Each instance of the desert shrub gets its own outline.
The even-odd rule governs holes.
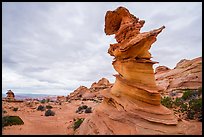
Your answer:
[[[93,108],[89,107],[85,109],[85,113],[92,113],[92,109]]]
[[[189,108],[193,110],[198,112],[202,111],[202,98],[198,98],[200,99],[196,99],[190,100],[189,104]]]
[[[180,108],[181,112],[187,111],[188,107],[186,103],[184,103],[180,105]]]
[[[45,103],[46,101],[46,103],[50,102],[50,101],[49,97],[48,99],[46,99]]]
[[[13,107],[13,111],[18,111],[18,107],[14,108]]]
[[[2,117],[2,127],[7,126],[16,125],[20,125],[24,124],[24,123],[20,117],[18,116],[6,116]]]
[[[75,123],[74,121],[73,129],[75,130],[80,127],[80,126],[84,120],[84,118],[80,118],[76,120],[74,118]]]
[[[83,109],[85,109],[89,106],[85,105],[82,105],[81,108]]]
[[[45,116],[54,116],[55,114],[55,112],[49,109],[45,112]]]
[[[176,107],[177,105],[177,107],[181,105],[183,102],[184,101],[180,98],[176,98],[174,102],[173,102]]]
[[[7,111],[5,110],[3,110],[3,113],[7,113]]]
[[[202,87],[199,87],[198,90],[198,95],[200,96],[202,93]]]
[[[196,98],[197,94],[198,96],[198,91],[194,90],[188,90],[190,89],[186,90],[183,94],[181,98],[184,100],[193,99],[191,98]]]
[[[53,107],[49,105],[46,105],[47,110],[48,109],[52,109]]]
[[[40,102],[43,104],[46,102],[45,98],[44,100],[43,98]]]
[[[161,104],[167,107],[168,108],[172,108],[173,102],[171,98],[171,97],[166,96],[161,99]]]
[[[188,110],[187,113],[187,118],[190,119],[194,119],[195,111],[193,110]]]
[[[37,109],[39,111],[44,111],[46,108],[44,106],[40,105],[39,105]]]
[[[77,110],[78,112],[82,110],[83,109],[82,106],[79,106]]]
[[[190,119],[194,119],[198,118],[198,120],[202,121],[202,98],[197,98],[199,99],[193,99],[189,101],[189,106],[187,112],[187,118]]]

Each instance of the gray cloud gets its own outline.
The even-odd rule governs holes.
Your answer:
[[[202,3],[161,3],[121,2],[107,3],[103,2],[91,3],[38,3],[33,2],[29,3],[3,3],[2,18],[3,16],[2,27],[2,36],[3,40],[2,55],[3,72],[2,81],[2,92],[6,92],[7,89],[12,89],[16,92],[28,92],[58,94],[66,95],[81,85],[89,86],[94,82],[103,77],[107,78],[113,83],[115,79],[112,75],[116,73],[111,64],[113,58],[107,52],[110,43],[115,43],[114,36],[106,36],[104,32],[104,18],[107,10],[113,10],[120,6],[128,8],[131,13],[146,21],[145,25],[141,31],[148,31],[165,25],[166,29],[158,36],[157,42],[155,42],[150,50],[154,60],[160,62],[154,68],[159,65],[165,65],[171,68],[175,66],[178,61],[184,58],[191,59],[202,55],[201,49],[202,37],[201,27],[202,28],[201,19]]]

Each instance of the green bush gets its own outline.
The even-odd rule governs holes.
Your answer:
[[[189,102],[189,104],[188,115],[186,115],[190,118],[188,119],[194,119],[198,118],[198,120],[202,120],[202,98],[198,98],[200,99],[194,99]]]
[[[183,103],[183,100],[180,98],[176,98],[176,99],[173,103],[174,105],[178,107],[179,106]]]
[[[194,90],[187,89],[189,90],[186,90],[183,94],[181,98],[184,100],[186,100],[190,99],[194,96],[195,98],[198,94],[198,91]]]
[[[39,105],[37,109],[39,111],[44,111],[46,108],[44,106],[40,105]]]
[[[17,125],[23,125],[24,123],[20,117],[18,116],[5,116],[3,117],[2,118],[2,127],[6,126]]]
[[[75,123],[74,121],[73,129],[75,130],[80,127],[80,126],[84,120],[84,118],[80,118],[76,120],[74,118]]]
[[[55,112],[49,109],[45,112],[45,116],[54,116],[55,114]]]
[[[44,99],[40,101],[42,104],[43,104],[47,101]]]
[[[93,108],[89,107],[85,109],[85,113],[92,113],[92,109]]]
[[[161,99],[161,104],[167,107],[168,108],[172,108],[173,102],[171,98],[171,97],[166,96]]]
[[[193,110],[188,110],[187,113],[187,118],[190,119],[194,119],[195,111]]]
[[[76,111],[76,113],[80,112],[83,108],[82,108],[80,105]]]
[[[196,99],[190,100],[189,104],[189,108],[197,112],[201,112],[202,110],[202,98],[198,98],[200,99]]]
[[[49,105],[46,105],[47,110],[48,109],[52,109],[53,107]]]
[[[82,105],[81,108],[83,109],[85,109],[89,106],[85,105]]]
[[[14,108],[13,107],[13,111],[18,111],[18,107]]]

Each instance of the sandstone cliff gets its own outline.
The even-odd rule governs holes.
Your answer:
[[[175,68],[173,69],[169,69],[169,68],[164,66],[160,66],[155,69],[155,75],[156,83],[159,89],[159,92],[163,95],[168,95],[169,93],[187,89],[197,89],[202,86],[202,57],[200,57],[190,60],[188,60],[184,59],[177,63]]]

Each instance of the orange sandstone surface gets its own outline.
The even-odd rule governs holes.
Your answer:
[[[156,85],[153,68],[153,64],[158,62],[151,61],[151,55],[148,50],[149,50],[151,46],[156,40],[157,35],[166,27],[162,26],[161,28],[146,32],[140,32],[140,29],[144,26],[145,21],[138,18],[128,12],[130,11],[123,7],[118,7],[115,11],[107,11],[105,18],[105,34],[110,35],[115,34],[116,43],[109,46],[108,53],[112,56],[114,56],[113,67],[117,71],[116,80],[112,88],[106,89],[101,92],[104,97],[103,102],[95,108],[94,112],[86,118],[79,128],[76,130],[74,134],[95,134],[110,135],[127,134],[131,135],[136,134],[201,134],[201,125],[187,122],[183,120],[179,121],[172,111],[160,104],[161,97]]]
[[[165,66],[160,66],[156,68],[155,73],[156,84],[157,84],[159,91],[162,94],[169,94],[170,92],[179,91],[187,89],[197,89],[200,87],[202,87],[202,57],[199,57],[191,60],[183,59],[179,62],[177,64],[175,68],[173,69],[171,69]]]
[[[110,83],[107,79],[103,78],[97,82],[93,83],[90,88],[83,86],[81,86],[73,92],[67,96],[58,96],[56,102],[49,102],[42,105],[52,105],[55,116],[45,117],[45,111],[37,111],[36,109],[41,103],[38,101],[28,102],[30,101],[18,102],[8,102],[5,100],[2,101],[2,107],[7,113],[2,115],[19,116],[24,121],[24,125],[13,125],[2,128],[2,135],[8,135],[12,134],[17,135],[80,135],[78,134],[87,135],[118,135],[122,134],[131,135],[160,135],[158,134],[173,135],[177,134],[186,135],[202,135],[202,123],[200,122],[182,120],[177,118],[172,111],[160,104],[161,98],[159,91],[163,91],[172,89],[181,85],[185,88],[186,86],[194,88],[200,85],[202,81],[201,76],[200,58],[196,59],[192,61],[184,60],[177,64],[176,68],[172,70],[164,66],[157,68],[155,74],[152,67],[156,62],[151,60],[151,55],[149,51],[150,47],[157,39],[158,34],[166,27],[163,27],[147,32],[140,32],[140,29],[144,26],[145,21],[138,18],[133,15],[124,7],[120,7],[113,11],[107,11],[105,18],[105,28],[104,30],[107,35],[111,35],[115,34],[116,43],[109,46],[108,53],[114,57],[112,64],[114,68],[119,74],[114,75],[116,79],[114,84]],[[84,105],[91,107],[93,113],[76,113],[77,107]],[[75,118],[85,118],[81,125],[74,131],[72,127]],[[12,111],[13,107],[19,107],[18,111]],[[195,80],[196,84],[192,85]],[[183,80],[187,77],[187,81]],[[189,79],[192,83],[188,83]]]
[[[84,105],[86,105],[93,108],[92,109],[93,111],[95,107],[99,104],[92,101],[88,101],[74,100],[76,101],[66,102],[61,102],[61,104],[55,102],[51,102],[43,104],[39,102],[30,102],[26,101],[17,103],[15,102],[8,102],[4,101],[2,102],[2,106],[3,110],[8,112],[2,115],[17,116],[18,116],[23,120],[24,124],[22,125],[17,125],[7,126],[3,128],[2,129],[2,134],[5,135],[68,135],[73,134],[73,119],[82,118],[86,118],[91,113],[82,113],[80,114],[75,112],[79,106]],[[40,104],[45,106],[49,105],[53,107],[51,110],[55,112],[55,116],[45,116],[45,111],[39,111],[36,109]],[[18,111],[13,111],[13,108],[18,108]]]

